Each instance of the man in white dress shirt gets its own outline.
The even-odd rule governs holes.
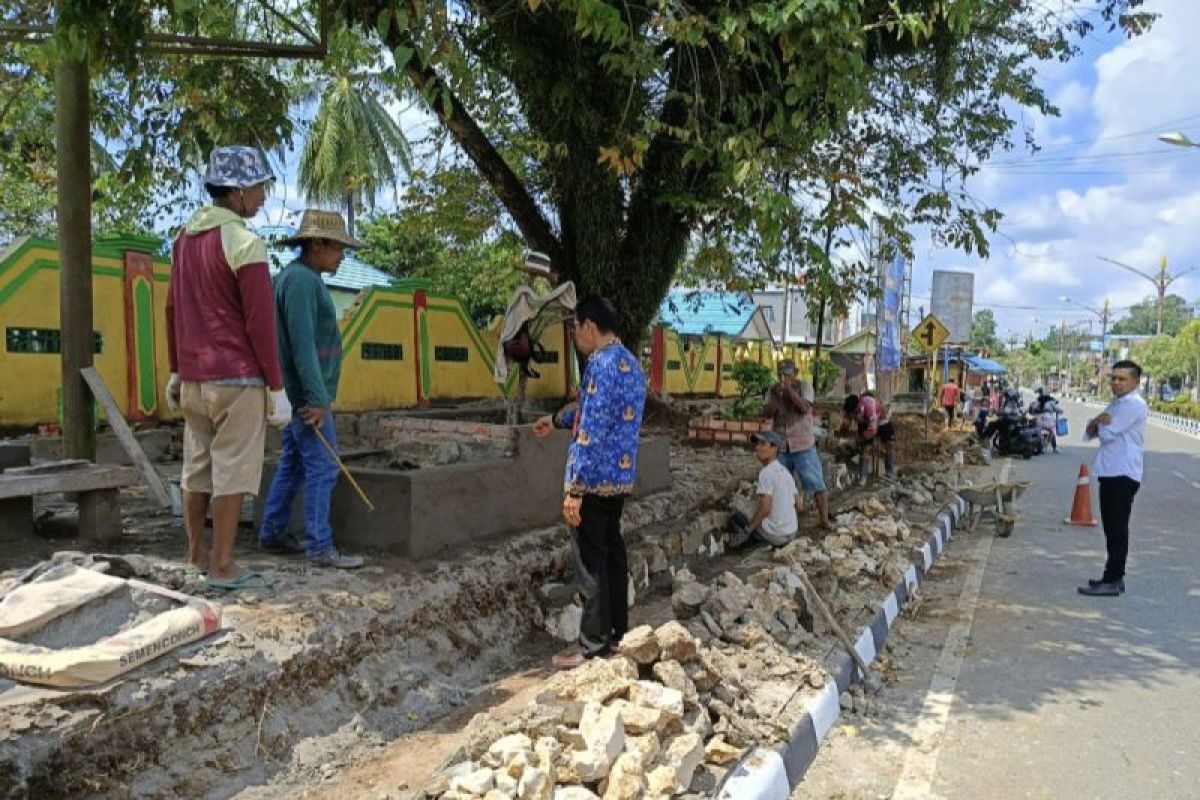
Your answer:
[[[1125,591],[1124,575],[1129,544],[1129,520],[1133,501],[1143,478],[1144,439],[1148,415],[1147,405],[1137,390],[1143,372],[1136,362],[1124,360],[1113,365],[1110,380],[1114,397],[1102,413],[1087,423],[1085,434],[1087,440],[1100,439],[1100,447],[1094,462],[1094,470],[1099,483],[1100,514],[1104,529],[1108,556],[1103,575],[1078,589],[1079,593],[1091,596],[1117,596]]]

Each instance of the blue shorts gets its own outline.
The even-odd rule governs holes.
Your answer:
[[[816,446],[801,451],[785,452],[779,453],[778,459],[796,478],[803,492],[808,495],[813,495],[828,491],[824,481],[823,470]]]

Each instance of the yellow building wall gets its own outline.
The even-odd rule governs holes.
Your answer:
[[[8,328],[61,329],[59,309],[59,268],[56,249],[50,242],[28,239],[16,243],[0,257],[0,328],[6,339],[0,355],[0,425],[32,425],[58,420],[58,398],[61,381],[61,360],[58,354],[8,352],[7,341]],[[97,370],[112,390],[122,414],[128,412],[127,370],[125,328],[124,275],[120,259],[97,257],[93,259],[94,330],[102,336],[102,351],[94,357]]]
[[[412,281],[363,291],[341,318],[344,358],[336,410],[352,412],[410,407],[424,402],[471,398],[500,398],[514,391],[517,370],[510,370],[510,381],[501,388],[492,379],[500,322],[478,331],[457,299],[429,293],[427,283]],[[715,336],[683,337],[670,328],[664,330],[663,389],[671,395],[737,395],[731,367],[736,360],[749,359],[773,368],[781,358],[796,360],[803,376],[811,370],[811,353],[791,344],[778,350],[768,341],[737,342]],[[57,250],[53,242],[23,239],[0,256],[0,328],[59,328],[59,280]],[[124,264],[116,243],[96,245],[93,261],[94,329],[102,335],[103,349],[95,363],[126,416],[129,401]],[[0,352],[0,425],[27,426],[56,420],[61,359],[54,354],[9,353],[6,346]],[[154,377],[160,419],[174,416],[166,407],[163,391],[169,371],[165,321],[170,265],[164,258],[153,259],[153,299]],[[541,340],[546,351],[557,354],[556,362],[533,365],[540,377],[527,382],[528,398],[559,398],[565,396],[575,359],[573,350],[565,345],[562,325],[547,329]],[[364,345],[400,345],[400,360],[363,358]],[[466,353],[466,362],[439,357],[438,348],[459,348],[451,356]],[[417,313],[416,294],[425,294],[425,310]]]

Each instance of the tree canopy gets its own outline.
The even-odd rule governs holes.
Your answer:
[[[1157,298],[1149,297],[1129,309],[1128,315],[1116,321],[1110,330],[1114,334],[1139,335],[1155,335],[1157,328]],[[1174,337],[1192,318],[1192,309],[1182,296],[1175,294],[1169,294],[1164,297],[1162,324],[1162,334]]]
[[[718,280],[759,284],[803,273],[810,302],[834,308],[873,286],[872,258],[884,248],[861,245],[863,238],[907,249],[913,226],[928,225],[939,244],[982,254],[1000,213],[971,198],[966,181],[992,153],[1013,146],[1014,112],[1023,107],[1054,113],[1034,76],[1038,60],[1070,58],[1096,24],[1135,35],[1151,22],[1136,0],[1091,0],[1087,13],[1066,17],[1048,13],[1039,0],[835,0],[748,4],[720,0],[684,5],[658,0],[635,6],[606,0],[473,0],[451,5],[413,0],[344,0],[335,6],[338,21],[358,28],[376,50],[366,56],[398,92],[414,88],[505,209],[502,225],[548,256],[559,275],[611,298],[625,316],[621,334],[634,337],[649,321],[685,258]],[[289,144],[308,122],[294,118],[296,98],[322,67],[297,62],[154,55],[144,47],[150,31],[159,30],[235,38],[294,38],[316,28],[316,1],[61,0],[67,34],[48,44],[5,48],[5,75],[45,74],[56,47],[84,48],[96,63],[97,131],[116,164],[112,183],[98,188],[97,212],[123,224],[149,227],[165,225],[210,147],[240,140],[270,149]],[[46,15],[43,2],[21,0],[2,14],[5,22]]]

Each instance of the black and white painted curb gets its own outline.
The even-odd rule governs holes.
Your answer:
[[[759,748],[748,753],[730,773],[717,796],[723,800],[786,800],[814,761],[821,742],[835,724],[840,714],[840,696],[854,681],[856,670],[852,657],[844,651],[835,663],[832,682],[827,683],[802,716],[786,745],[773,750]],[[891,627],[915,589],[921,584],[952,538],[954,529],[968,507],[964,499],[957,497],[938,514],[924,544],[914,551],[914,563],[909,566],[901,583],[881,601],[872,623],[861,631],[854,648],[868,665],[883,648]]]

